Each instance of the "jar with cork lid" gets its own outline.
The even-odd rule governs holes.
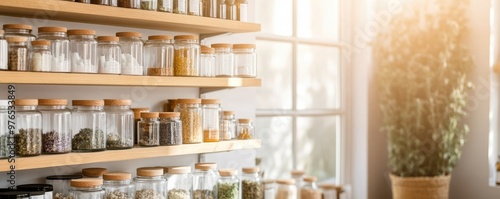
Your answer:
[[[167,198],[186,199],[191,199],[193,182],[192,183],[191,167],[187,166],[183,167],[173,167],[168,169],[167,190],[168,190],[167,194]]]
[[[238,118],[238,123],[236,128],[237,130],[237,135],[238,139],[254,139],[254,126],[251,119],[247,118],[240,118],[239,120]]]
[[[103,187],[105,191],[105,198],[133,199],[135,196],[134,184],[132,183],[131,182],[131,174],[126,172],[121,172],[119,173],[107,173],[103,174]]]
[[[52,57],[51,53],[49,49],[50,43],[50,41],[46,40],[36,40],[31,42],[32,48],[30,52],[30,71],[39,72],[50,72],[51,70],[51,63]]]
[[[235,76],[240,77],[256,77],[257,75],[257,58],[255,50],[256,47],[255,44],[234,44],[233,47],[234,58],[234,62]]]
[[[106,114],[103,109],[104,105],[104,100],[73,100],[72,103],[73,107],[72,114],[72,151],[85,152],[101,151],[106,149]]]
[[[149,112],[150,109],[145,107],[137,107],[135,108],[131,108],[131,109],[134,113],[134,120],[133,125],[134,139],[133,137],[134,144],[138,144],[138,131],[137,125],[141,118],[141,113],[144,112]]]
[[[222,116],[221,126],[220,129],[221,131],[220,136],[221,136],[220,140],[228,140],[235,139],[237,138],[236,133],[236,121],[235,116],[233,111],[223,111]]]
[[[51,63],[51,72],[72,72],[69,63],[69,40],[67,34],[67,28],[63,27],[38,27],[38,40],[46,40],[50,41],[50,46],[49,48],[52,56]]]
[[[217,99],[203,99],[201,100],[202,108],[202,114],[203,122],[202,120],[204,138],[203,142],[218,142],[220,139],[220,135],[219,133],[221,112],[222,110],[220,106],[220,101]]]
[[[146,69],[145,73],[149,76],[173,76],[174,74],[173,66],[174,48],[170,41],[173,37],[166,35],[153,35],[148,37],[148,40],[144,46],[144,55],[145,57],[144,62],[144,66]]]
[[[200,58],[200,46],[198,43],[198,36],[194,35],[178,35],[174,37],[174,76],[200,76],[199,70]]]
[[[159,146],[159,128],[160,124],[159,117],[159,113],[157,112],[142,112],[141,115],[141,119],[138,123],[138,142],[139,146],[150,147],[155,146]]]
[[[38,100],[36,99],[16,99],[15,102],[16,117],[15,118],[16,131],[14,136],[15,138],[16,154],[19,156],[36,156],[41,154],[42,144],[42,114],[37,110]]]
[[[336,184],[331,184],[325,183],[327,184],[320,184],[319,187],[322,191],[322,199],[337,199],[341,198],[339,197],[340,193],[337,191],[339,191],[341,187],[334,185]]]
[[[137,169],[137,175],[133,181],[135,185],[135,199],[149,199],[153,198],[158,199],[163,199],[167,198],[167,193],[166,195],[167,189],[166,180],[163,176],[164,169],[159,167],[143,167]]]
[[[3,29],[5,32],[4,36],[5,38],[14,37],[22,37],[26,38],[26,41],[29,48],[32,40],[33,41],[36,40],[36,36],[33,34],[32,33],[32,26],[27,24],[5,24],[3,25]]]
[[[114,36],[97,36],[98,45],[97,49],[98,65],[98,72],[106,74],[121,74],[121,65],[120,61],[121,53],[121,48],[119,44],[118,45],[119,38]]]
[[[217,0],[202,0],[202,16],[207,17],[216,18],[217,16],[217,9],[218,3],[217,5]]]
[[[160,145],[167,146],[177,145],[181,145],[182,143],[182,123],[180,119],[180,113],[178,112],[161,112],[159,113],[160,121],[159,133],[160,141]]]
[[[69,192],[71,181],[71,180],[76,179],[80,179],[83,177],[80,175],[51,175],[53,176],[48,176],[45,178],[47,184],[52,185],[53,189],[53,193],[52,194],[54,199],[66,199],[70,197]]]
[[[214,49],[206,46],[201,46],[200,68],[200,76],[207,77],[214,77],[215,75],[215,60]]]
[[[103,180],[99,178],[84,178],[80,179],[75,179],[71,180],[70,197],[73,199],[102,199],[104,196],[105,191],[102,187],[103,183]]]
[[[4,30],[0,30],[0,70],[7,70],[8,68],[8,44],[6,39],[5,41],[4,34]]]
[[[96,32],[94,30],[80,29],[75,29],[71,30],[68,30],[68,32],[70,43],[70,54],[71,72],[80,73],[98,73],[97,56],[97,41],[95,40],[95,36]]]
[[[276,193],[277,189],[276,184],[276,180],[272,179],[267,179],[262,181],[263,185],[263,198],[266,199],[275,199],[276,197]]]
[[[195,165],[195,170],[193,174],[193,199],[206,199],[213,198],[213,199],[217,198],[217,182],[218,176],[216,170],[217,165],[214,162],[213,164],[209,163],[199,163]]]
[[[27,39],[26,37],[25,37],[14,36],[6,38],[6,39],[8,43],[8,70],[13,71],[30,71],[29,64],[29,51]]]
[[[93,168],[83,168],[82,170],[82,174],[83,178],[98,178],[102,179],[104,174],[107,173],[108,170],[105,168],[100,168],[97,167]]]
[[[263,199],[262,180],[260,176],[259,175],[259,171],[260,171],[259,167],[249,167],[247,168],[242,168],[243,176],[242,174],[241,179],[242,199]]]
[[[107,128],[106,129],[106,149],[128,149],[133,147],[133,132],[134,112],[130,108],[132,102],[128,99],[104,99],[104,110],[106,113]]]
[[[135,32],[117,32],[116,35],[119,39],[119,45],[120,43],[122,53],[121,58],[121,74],[126,75],[143,75],[143,42],[141,39],[143,33]],[[142,5],[142,0],[141,3]]]
[[[237,171],[234,169],[223,169],[219,170],[220,177],[217,182],[217,190],[218,198],[231,199],[238,199],[240,195],[240,181],[238,177],[237,176]]]
[[[42,134],[42,153],[47,154],[66,153],[71,152],[71,111],[67,107],[67,99],[38,99],[38,105],[39,103],[38,109],[42,114],[42,128],[44,131]]]
[[[300,198],[303,199],[322,199],[322,193],[321,191],[316,184],[317,178],[312,176],[307,176],[303,178],[303,180],[304,182],[300,190]]]
[[[219,43],[217,44],[212,44],[211,47],[214,48],[215,60],[215,76],[220,77],[230,77],[234,75],[234,68],[233,64],[234,60],[234,55],[232,51],[233,45],[231,44],[223,43]]]
[[[277,187],[276,199],[297,199],[298,195],[297,193],[297,189],[295,185],[295,180],[293,179],[279,179],[278,181],[277,179],[278,189]]]
[[[183,144],[190,144],[199,143],[203,142],[202,113],[201,103],[201,99],[178,99],[176,109],[175,107],[175,112],[180,112],[180,117],[182,124],[182,132]]]

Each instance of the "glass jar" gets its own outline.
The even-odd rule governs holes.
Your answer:
[[[122,54],[121,59],[121,65],[122,67],[121,74],[128,75],[143,75],[143,43],[141,39],[142,34],[138,32],[116,32],[116,36],[120,38],[120,42]],[[142,0],[141,3],[142,5]]]
[[[248,20],[248,0],[236,0],[235,5],[236,3],[236,20],[244,22],[247,22]]]
[[[268,179],[270,180],[263,180],[263,190],[264,188],[263,197],[265,199],[276,199],[276,181],[274,180]]]
[[[238,199],[240,194],[239,195],[240,187],[239,189],[240,184],[240,181],[237,176],[237,171],[233,169],[225,169],[223,170],[219,170],[220,177],[217,182],[217,190],[218,198],[221,199],[221,198],[228,199]]]
[[[0,70],[7,70],[8,68],[8,44],[6,39],[5,41],[4,34],[4,30],[0,30]]]
[[[98,73],[97,58],[97,42],[94,37],[95,37],[95,30],[83,30],[77,29],[79,30],[68,30],[68,32],[70,43],[70,55],[71,71],[78,73]]]
[[[105,5],[109,5],[109,0],[91,0],[90,4],[91,3],[92,4]]]
[[[108,170],[105,168],[83,168],[82,170],[82,174],[83,178],[100,178],[102,179],[104,174],[107,173]]]
[[[137,175],[134,179],[135,189],[135,199],[152,199],[150,198],[159,199],[167,199],[166,191],[167,189],[166,180],[163,176],[163,168],[143,167],[145,168],[137,168]]]
[[[226,10],[227,8],[226,15],[226,19],[231,20],[237,20],[237,8],[235,2],[235,0],[226,0]]]
[[[164,145],[169,146],[174,145],[178,145],[182,144],[182,123],[180,119],[180,113],[176,112],[161,112],[160,114],[159,112],[160,122],[159,133],[160,141],[160,145]]]
[[[107,199],[134,199],[135,192],[134,188],[134,184],[131,183],[131,174],[129,173],[107,173],[103,175],[103,187],[105,191],[105,195],[104,198]]]
[[[36,36],[33,34],[32,33],[32,27],[31,25],[23,24],[5,24],[3,25],[3,29],[5,32],[4,36],[5,38],[14,37],[25,37],[26,39],[28,48],[31,48],[31,41],[32,41],[36,40]]]
[[[107,128],[106,129],[106,149],[128,149],[133,147],[133,133],[134,112],[130,108],[131,104],[131,100],[117,99],[104,99],[104,110],[106,113]]]
[[[254,139],[254,127],[252,123],[252,120],[247,118],[240,118],[242,119],[238,119],[238,123],[237,126],[236,126],[238,139]]]
[[[170,41],[173,37],[166,35],[154,35],[148,37],[148,40],[144,46],[144,51],[145,57],[144,62],[144,66],[147,70],[143,73],[149,76],[173,76],[173,66],[174,48]]]
[[[214,49],[206,46],[201,46],[200,68],[200,76],[207,77],[214,77],[215,75],[215,60]]]
[[[111,6],[116,7],[118,6],[118,0],[109,0],[109,4],[107,5]]]
[[[168,190],[167,197],[167,198],[184,199],[191,199],[193,182],[192,183],[191,167],[173,167],[168,169],[167,189]]]
[[[217,11],[217,18],[224,19],[228,18],[227,17],[227,12],[226,14],[227,10],[226,1],[224,0],[218,0]]]
[[[303,178],[304,183],[301,188],[300,191],[300,198],[303,199],[322,199],[322,193],[320,189],[318,187],[316,183],[317,179],[316,177],[309,176]]]
[[[175,108],[175,112],[180,112],[180,114],[182,125],[182,132],[183,144],[188,144],[199,143],[203,142],[202,116],[201,99],[177,99],[177,107]]]
[[[16,99],[15,102],[16,118],[15,116],[16,131],[15,135],[16,147],[16,154],[19,156],[36,156],[41,154],[42,136],[42,114],[36,110],[38,103],[38,99]]]
[[[137,128],[138,130],[137,125],[141,118],[141,113],[144,112],[149,112],[149,108],[131,108],[131,109],[134,113],[134,120],[133,124],[134,140],[133,138],[134,144],[138,144],[138,139],[137,137],[138,133]]]
[[[120,61],[121,53],[121,48],[119,44],[118,45],[119,38],[114,36],[97,36],[98,44],[97,50],[98,62],[98,72],[106,74],[121,74],[121,65]]]
[[[8,158],[11,156],[9,146],[9,131],[8,127],[9,115],[9,100],[0,100],[0,159]],[[13,158],[15,154],[12,154]]]
[[[198,43],[198,36],[192,35],[179,35],[174,37],[175,42],[174,47],[175,47],[174,54],[174,76],[199,76],[199,70],[200,50],[200,46]]]
[[[222,110],[220,106],[220,101],[217,99],[202,99],[201,104],[202,102],[202,121],[204,138],[204,142],[218,142],[220,139],[220,135],[219,133],[221,113]]]
[[[104,100],[73,100],[72,103],[73,107],[72,114],[72,151],[82,152],[86,152],[101,151],[106,149],[106,114],[103,110]]]
[[[46,179],[46,183],[52,185],[53,187],[53,199],[67,199],[70,197],[69,192],[70,187],[70,183],[72,179],[79,179],[83,177],[80,175],[54,175],[52,176],[47,176]]]
[[[72,72],[69,63],[69,40],[67,34],[67,29],[63,27],[38,27],[38,40],[46,40],[50,41],[50,51],[52,56],[51,65],[51,72]]]
[[[71,180],[71,187],[69,191],[72,198],[73,199],[102,199],[104,196],[105,191],[102,187],[103,183],[103,179],[93,178],[85,178],[81,179],[75,179]]]
[[[230,77],[234,75],[234,55],[232,52],[232,44],[224,44],[220,43],[222,44],[212,44],[211,47],[214,48],[215,52],[214,51],[215,57],[215,76],[220,77]]]
[[[200,0],[188,0],[188,15],[200,16],[202,11],[202,10],[200,6],[201,4]]]
[[[260,171],[259,167],[253,167],[249,168],[242,168],[243,174],[241,178],[242,199],[263,199],[262,182],[258,172]]]
[[[157,0],[141,0],[140,5],[141,3],[141,9],[145,10],[149,10],[156,11],[157,9]]]
[[[39,99],[38,102],[39,105],[38,108],[42,115],[42,128],[44,131],[42,134],[42,153],[46,154],[50,154],[65,153],[71,152],[71,113],[67,106],[67,99]]]
[[[173,0],[173,13],[180,14],[187,14],[188,5],[187,2],[189,0]]]
[[[293,179],[279,179],[281,180],[277,180],[278,186],[276,195],[276,199],[297,199],[298,195],[297,194],[297,189],[295,185],[295,180]]]
[[[203,3],[202,10],[202,16],[207,17],[216,18],[217,16],[217,0],[202,0],[202,5]]]
[[[118,7],[130,8],[139,9],[140,9],[140,0],[118,0]]]
[[[165,111],[168,112],[174,112],[177,105],[177,99],[168,99],[167,102],[167,106]]]
[[[25,185],[20,185],[16,186],[16,189],[19,191],[35,192],[39,192],[43,193],[41,198],[44,199],[53,199],[53,186],[49,184],[23,184]]]
[[[302,187],[304,175],[305,175],[305,172],[301,170],[294,170],[290,172],[292,177],[295,181],[297,190],[300,190],[301,186]]]
[[[157,9],[158,11],[172,13],[173,11],[173,0],[158,0],[158,4]]]
[[[30,52],[30,71],[41,72],[47,72],[51,71],[51,61],[52,57],[51,53],[49,49],[50,43],[50,41],[44,40],[36,40],[31,42],[32,48]]]
[[[8,37],[6,39],[8,43],[8,70],[13,71],[29,71],[29,63],[28,65],[29,59],[29,52],[27,44],[27,39],[24,37]]]
[[[213,199],[217,198],[217,184],[218,176],[215,172],[216,166],[215,164],[195,164],[195,170],[193,174],[193,199]]]
[[[332,184],[322,184],[318,186],[321,188],[322,192],[322,199],[338,199],[338,196],[337,191],[338,187],[336,185]]]
[[[142,112],[141,115],[141,119],[138,123],[138,137],[139,141],[138,142],[139,146],[147,146],[145,147],[158,146],[159,144],[159,128],[160,124],[159,119],[159,113],[157,112]]]
[[[12,190],[14,191],[0,192],[0,198],[5,199],[30,199],[30,193],[28,192],[16,191]]]
[[[220,140],[228,140],[235,139],[237,138],[236,133],[236,121],[235,116],[233,111],[223,111],[222,116],[222,118],[220,130]]]
[[[255,44],[234,44],[233,47],[234,59],[235,75],[239,77],[255,77],[258,75],[256,74],[257,68],[257,58],[255,50]]]

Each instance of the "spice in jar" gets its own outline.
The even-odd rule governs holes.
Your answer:
[[[31,42],[32,47],[31,54],[31,60],[30,64],[31,68],[31,71],[43,72],[47,72],[51,71],[51,61],[52,57],[51,53],[49,49],[50,41],[46,40],[36,40]]]
[[[142,112],[141,115],[141,120],[138,124],[138,137],[139,141],[138,142],[140,146],[158,146],[159,144],[159,113],[157,112]]]
[[[27,38],[25,37],[8,37],[6,39],[9,45],[8,52],[8,70],[13,71],[29,71],[28,61],[29,59],[28,52],[29,54],[27,43]]]
[[[242,198],[245,199],[257,199],[262,198],[262,189],[261,191],[262,186],[260,182],[253,181],[249,180],[242,180]]]
[[[215,199],[214,194],[212,190],[195,190],[193,193],[193,199]]]
[[[240,182],[236,175],[237,174],[236,170],[232,169],[222,169],[224,170],[219,170],[219,173],[221,177],[218,179],[217,186],[218,199],[238,199],[240,194],[239,193],[239,186]]]
[[[176,112],[162,112],[159,114],[160,120],[160,127],[159,131],[160,135],[160,145],[178,145],[182,144],[182,123],[179,118],[180,117],[180,113]]]
[[[173,190],[169,190],[167,196],[168,199],[190,199],[190,195],[188,191],[180,189],[171,189]]]
[[[72,150],[79,150],[100,149],[104,149],[105,147],[104,133],[102,130],[98,129],[97,128],[94,132],[92,129],[88,128],[82,128],[77,134],[73,136],[72,141]]]
[[[65,152],[69,150],[70,152],[71,144],[68,135],[65,133],[60,133],[53,130],[42,134],[42,151],[45,153],[58,153]]]
[[[177,99],[177,106],[175,110],[176,112],[180,112],[180,117],[182,124],[182,134],[183,144],[199,143],[203,142],[202,116],[202,110],[200,106],[201,100],[199,99]]]
[[[175,42],[174,43],[174,76],[199,76],[200,47],[198,43],[198,36],[192,35],[178,35],[174,37]]]
[[[17,155],[22,156],[27,156],[40,155],[41,153],[41,145],[38,144],[41,143],[41,129],[33,128],[29,128],[27,129],[19,129],[19,133],[15,135],[17,154]]]
[[[159,193],[152,189],[140,189],[142,190],[137,190],[135,193],[135,199],[165,199],[165,197],[160,193]]]

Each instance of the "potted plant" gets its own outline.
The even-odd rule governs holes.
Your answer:
[[[462,37],[467,29],[466,12],[468,5],[468,0],[427,0],[408,3],[400,14],[394,16],[386,27],[382,27],[373,43],[374,61],[377,67],[380,108],[382,116],[382,125],[381,129],[388,137],[389,166],[392,185],[393,199],[405,199],[448,198],[449,182],[452,171],[460,156],[465,136],[469,130],[462,120],[467,102],[467,91],[471,88],[471,84],[468,80],[468,74],[473,64],[470,54],[462,44]]]

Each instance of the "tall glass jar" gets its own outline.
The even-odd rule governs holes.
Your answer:
[[[189,0],[173,0],[173,13],[180,14],[187,14],[188,6],[187,1]]]
[[[5,38],[14,37],[25,37],[27,42],[28,47],[31,48],[30,44],[32,43],[30,42],[36,40],[36,36],[33,34],[32,33],[32,27],[31,25],[23,24],[5,24],[3,25],[3,29],[5,32],[4,36]]]
[[[248,0],[236,0],[235,5],[236,3],[236,20],[246,22],[248,21]]]
[[[38,99],[38,105],[39,103],[38,109],[42,114],[42,129],[44,129],[42,136],[42,153],[47,154],[62,153],[66,153],[71,152],[71,113],[67,106],[67,99]]]
[[[276,185],[276,180],[269,179],[267,180],[263,180],[263,190],[264,188],[263,195],[264,193],[263,198],[266,199],[276,199],[276,194],[277,190]]]
[[[236,129],[237,129],[237,133],[238,139],[254,139],[254,127],[252,123],[252,120],[247,118],[240,118],[242,119],[238,119],[238,123]]]
[[[202,116],[201,99],[177,99],[177,107],[175,108],[175,112],[180,112],[180,114],[182,125],[182,132],[183,144],[188,144],[199,143],[203,142]]]
[[[8,70],[13,71],[29,71],[29,50],[26,37],[20,37],[14,36],[16,37],[10,37],[6,38],[6,39],[8,43]]]
[[[228,18],[227,17],[227,13],[226,13],[227,11],[226,0],[218,0],[217,7],[217,18],[224,19]]]
[[[51,71],[51,63],[52,57],[51,53],[49,49],[50,43],[50,41],[44,40],[36,40],[31,42],[32,48],[30,52],[30,71],[41,72],[47,72]]]
[[[130,8],[139,9],[140,9],[140,0],[118,0],[118,7]]]
[[[109,0],[91,0],[91,4],[105,5],[109,5]]]
[[[72,72],[69,63],[69,40],[67,34],[67,29],[63,27],[38,27],[38,40],[50,40],[50,49],[52,57],[51,64],[51,72]]]
[[[121,65],[120,61],[121,55],[121,48],[119,44],[118,45],[119,38],[114,36],[97,36],[98,44],[97,50],[98,62],[98,72],[106,74],[121,74]]]
[[[233,47],[234,59],[235,75],[239,77],[256,77],[257,75],[257,58],[255,50],[255,44],[234,44]]]
[[[168,169],[167,190],[168,190],[167,197],[167,198],[184,199],[191,199],[193,182],[192,183],[191,167],[174,167]]]
[[[154,35],[148,37],[148,40],[144,46],[144,57],[145,55],[144,63],[144,67],[146,70],[143,74],[150,76],[173,76],[173,66],[174,48],[170,41],[173,37],[166,35]]]
[[[236,133],[236,121],[235,116],[233,111],[223,111],[222,116],[222,118],[220,130],[220,140],[228,140],[235,139],[237,138]]]
[[[102,168],[96,167],[94,168],[83,168],[82,171],[83,178],[100,178],[102,179],[104,174],[107,173],[108,170],[106,168]]]
[[[200,16],[202,11],[200,5],[201,5],[200,1],[202,0],[188,0],[188,15]]]
[[[139,108],[131,108],[131,109],[134,113],[133,132],[134,130],[134,144],[138,144],[138,131],[137,125],[141,118],[141,113],[144,112],[149,112],[149,108],[141,107]]]
[[[207,77],[214,77],[215,75],[215,60],[214,49],[206,46],[201,46],[200,68],[200,76]]]
[[[15,135],[16,145],[16,154],[19,156],[36,156],[41,154],[42,136],[42,114],[36,110],[38,103],[38,99],[16,99],[15,101],[16,119],[15,117],[16,131]]]
[[[173,0],[158,0],[158,6],[157,10],[162,12],[166,12],[171,13],[173,12]]]
[[[220,177],[217,182],[217,190],[218,198],[221,199],[238,199],[240,194],[240,181],[238,177],[237,176],[237,171],[233,169],[226,169],[222,170],[219,170]]]
[[[54,175],[52,176],[47,176],[46,179],[46,183],[52,185],[53,187],[53,199],[67,199],[70,197],[69,192],[70,187],[70,183],[72,179],[79,179],[83,177],[80,175]]]
[[[157,0],[141,0],[140,5],[141,3],[141,9],[145,10],[149,10],[156,11],[157,9]]]
[[[202,0],[202,5],[203,3],[202,10],[202,14],[204,17],[208,17],[215,18],[217,17],[217,0]]]
[[[70,196],[74,199],[102,199],[104,196],[105,191],[102,187],[103,183],[103,179],[93,178],[85,178],[81,179],[75,179],[71,180]]]
[[[174,54],[174,76],[199,76],[200,47],[198,43],[198,36],[192,35],[179,35],[174,37],[175,42],[174,47],[175,47]]]
[[[0,30],[0,70],[7,70],[8,68],[8,44],[6,39],[5,41],[4,34],[4,30]]]
[[[131,104],[131,100],[119,99],[104,99],[104,103],[105,105],[104,109],[106,113],[107,128],[106,129],[106,149],[128,149],[133,147],[133,132],[134,112],[130,108]]]
[[[163,168],[144,167],[137,169],[137,175],[134,179],[135,189],[135,199],[152,199],[150,198],[159,199],[167,199],[167,189],[166,180],[163,176]]]
[[[222,109],[220,105],[220,101],[217,99],[202,99],[201,104],[202,102],[202,111],[203,109],[202,116],[203,120],[202,124],[203,126],[204,142],[218,142],[220,139],[220,135],[219,133],[221,113]]]
[[[304,177],[304,183],[301,188],[300,191],[300,198],[303,199],[321,199],[322,197],[322,193],[320,189],[318,187],[316,183],[317,179],[316,177],[308,176],[309,177]]]
[[[9,158],[10,154],[9,145],[8,146],[9,140],[9,131],[8,127],[9,115],[9,100],[0,100],[0,159]],[[16,154],[12,154],[13,157]]]
[[[159,144],[159,128],[160,124],[159,119],[159,113],[157,112],[142,112],[141,115],[141,119],[138,123],[138,137],[139,141],[138,142],[139,146],[143,146],[147,147],[158,146]]]
[[[297,189],[295,185],[295,180],[291,179],[279,179],[281,180],[277,180],[278,186],[276,195],[276,199],[297,199],[298,195],[297,194]]]
[[[300,170],[295,170],[291,171],[291,173],[292,178],[295,180],[295,185],[297,190],[301,190],[299,189],[301,188],[303,184],[303,180],[305,173],[304,171]]]
[[[226,10],[227,8],[226,15],[226,19],[231,20],[237,20],[237,8],[235,2],[235,0],[226,0]]]
[[[159,112],[160,122],[159,132],[160,134],[160,145],[164,145],[169,146],[174,145],[178,145],[182,144],[182,123],[180,119],[180,113],[176,112],[161,112],[160,114]]]
[[[77,73],[98,73],[97,58],[97,42],[95,39],[95,30],[88,30],[78,29],[76,30],[68,30],[68,32],[70,43],[70,55],[71,71]]]
[[[193,174],[193,199],[217,199],[217,184],[218,176],[215,172],[216,166],[215,164],[195,164],[195,170]]]
[[[131,174],[129,173],[107,173],[103,175],[103,181],[104,179],[103,187],[105,191],[105,195],[104,198],[107,199],[134,199],[135,192],[134,188],[134,184],[131,183]]]
[[[242,194],[242,199],[263,199],[262,181],[260,177],[258,172],[260,171],[259,167],[251,167],[249,168],[242,168],[243,174],[241,177],[241,181],[242,185],[241,184]]]
[[[219,44],[212,44],[211,47],[214,48],[215,52],[215,76],[220,77],[230,77],[234,75],[234,55],[232,52],[232,44],[225,44],[221,43]]]
[[[121,74],[128,75],[143,75],[143,42],[141,39],[142,34],[138,32],[117,32],[115,36],[120,37],[120,42],[122,52],[121,61],[122,71],[121,69]]]
[[[82,152],[86,152],[101,151],[106,149],[106,114],[103,110],[104,102],[103,100],[73,100],[72,103],[73,107],[72,114],[72,151]]]
[[[53,186],[49,184],[22,184],[24,185],[20,185],[16,186],[16,189],[19,191],[38,192],[43,193],[41,199],[53,199]]]
[[[322,191],[322,199],[339,199],[338,196],[337,190],[339,187],[333,184],[323,184],[319,185]]]

